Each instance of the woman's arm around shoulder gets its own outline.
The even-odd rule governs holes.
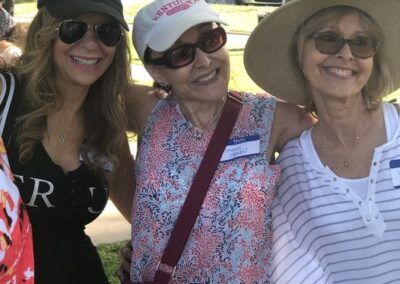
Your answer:
[[[128,131],[131,131],[135,133],[140,134],[144,128],[147,118],[152,109],[163,93],[161,90],[150,86],[134,84],[129,86],[127,99],[126,106],[126,113],[128,120]]]
[[[281,100],[277,100],[273,123],[272,126],[272,130],[268,152],[269,157],[270,159],[275,151],[280,151],[287,142],[299,136],[303,130],[309,128],[316,123],[316,119],[309,113],[304,109],[298,106]]]
[[[118,163],[112,172],[106,174],[106,176],[109,188],[109,192],[110,198],[114,204],[128,222],[131,222],[131,211],[135,189],[135,176],[134,172],[135,168],[135,161],[130,151],[128,142],[126,139],[126,144],[122,153],[119,159]]]

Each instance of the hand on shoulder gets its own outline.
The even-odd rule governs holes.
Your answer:
[[[317,120],[308,112],[304,108],[281,100],[277,100],[272,132],[272,137],[275,137],[274,144],[274,149],[279,150],[289,141],[296,138],[306,129],[311,128],[315,124]]]
[[[148,116],[150,112],[158,100],[165,97],[165,91],[150,86],[135,84],[136,85],[131,85],[128,91],[126,106],[126,113],[128,120],[128,130],[137,133],[141,133],[145,125]]]

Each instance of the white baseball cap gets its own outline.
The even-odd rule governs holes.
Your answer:
[[[145,52],[148,46],[154,51],[163,52],[172,46],[184,32],[194,26],[202,23],[213,22],[219,23],[227,25],[213,9],[203,0],[155,0],[141,9],[135,16],[133,25],[132,40],[139,57],[143,61]]]

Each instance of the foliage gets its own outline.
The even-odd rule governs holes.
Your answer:
[[[120,282],[116,275],[116,272],[118,268],[120,263],[119,252],[120,248],[124,246],[127,241],[120,241],[122,242],[118,242],[107,244],[103,244],[98,246],[97,248],[103,263],[104,268],[107,275],[111,284],[119,284]]]

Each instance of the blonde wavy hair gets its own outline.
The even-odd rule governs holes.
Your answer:
[[[53,58],[53,45],[58,36],[56,30],[60,20],[51,16],[43,7],[38,12],[31,24],[28,31],[25,46],[25,50],[14,69],[21,83],[22,105],[19,113],[23,114],[17,118],[17,128],[16,139],[19,152],[19,160],[24,163],[31,159],[35,145],[41,142],[47,127],[46,119],[56,106],[56,99],[60,95],[56,88],[55,79],[55,66]],[[84,127],[86,133],[81,152],[85,163],[93,169],[98,170],[105,166],[105,161],[110,162],[116,165],[123,148],[126,144],[126,127],[127,123],[124,108],[126,89],[130,83],[130,54],[127,40],[126,31],[117,47],[113,61],[105,73],[91,86],[83,105]]]
[[[315,14],[308,19],[300,26],[295,35],[292,42],[292,56],[301,72],[302,52],[305,41],[307,40],[325,24],[334,19],[339,19],[346,15],[354,13],[358,16],[363,27],[369,35],[380,41],[381,46],[377,51],[373,58],[374,61],[372,73],[367,83],[362,90],[362,94],[365,105],[368,110],[374,110],[378,108],[382,100],[382,97],[390,93],[393,89],[392,78],[387,62],[386,54],[384,53],[385,39],[381,30],[377,23],[369,15],[358,9],[348,6],[337,6],[325,9]],[[306,106],[307,110],[315,114],[316,116],[317,112],[314,103],[310,95],[307,98]]]

